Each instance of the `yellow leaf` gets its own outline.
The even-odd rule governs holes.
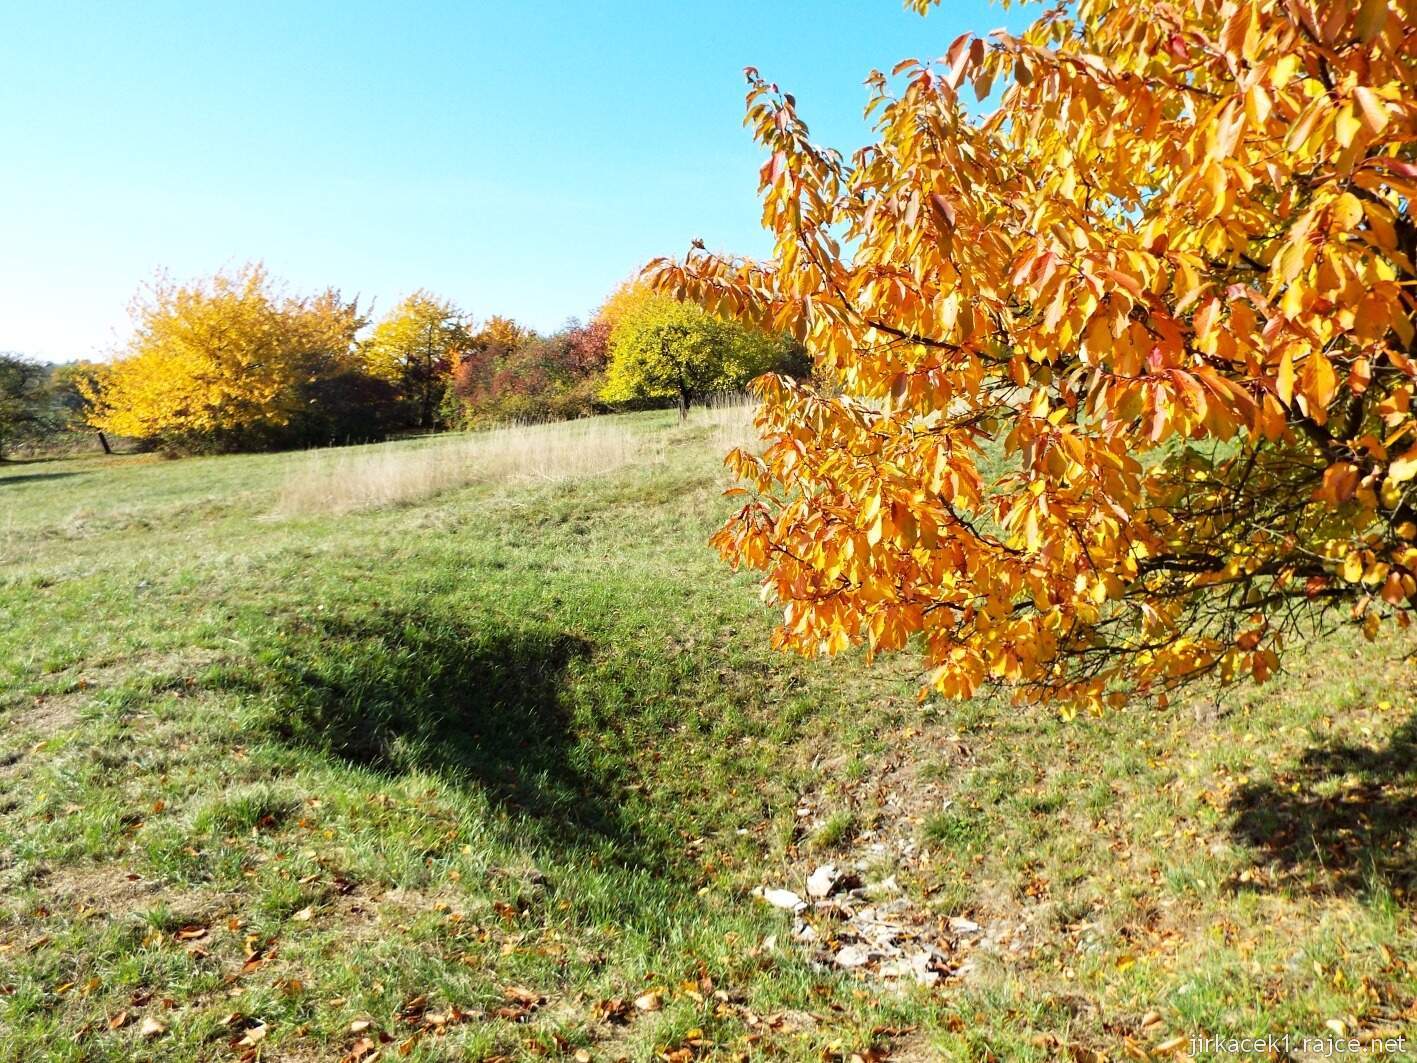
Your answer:
[[[1356,552],[1351,552],[1345,558],[1341,568],[1342,578],[1349,583],[1357,583],[1361,580],[1364,569],[1361,555]]]
[[[1335,203],[1332,209],[1333,226],[1337,231],[1348,232],[1352,230],[1363,220],[1364,214],[1362,204],[1354,194],[1345,190]]]
[[[1387,476],[1396,483],[1403,483],[1417,476],[1417,445],[1415,445],[1399,457],[1390,463]]]
[[[1295,378],[1292,356],[1292,347],[1286,347],[1282,355],[1276,382],[1276,389],[1279,397],[1286,406],[1291,404],[1292,400]]]
[[[1251,122],[1257,124],[1263,124],[1271,113],[1272,104],[1268,94],[1260,83],[1256,82],[1249,90],[1246,95],[1246,114]]]
[[[1362,120],[1374,136],[1381,134],[1388,124],[1389,116],[1386,105],[1372,90],[1365,86],[1359,86],[1354,89],[1353,97],[1362,116]]]
[[[1324,409],[1333,401],[1337,385],[1337,376],[1331,363],[1322,351],[1314,351],[1306,362],[1305,371],[1305,393],[1312,405]]]
[[[1347,148],[1352,144],[1357,133],[1363,124],[1356,116],[1352,102],[1348,101],[1341,106],[1335,118],[1334,131],[1336,140],[1340,147]]]
[[[1292,51],[1283,55],[1275,62],[1270,74],[1270,83],[1276,89],[1282,89],[1292,78],[1299,69],[1301,64],[1300,57]]]
[[[1222,164],[1214,160],[1210,160],[1207,164],[1204,173],[1207,188],[1212,198],[1212,206],[1209,212],[1210,216],[1214,216],[1223,210],[1227,185],[1227,179],[1225,169]]]

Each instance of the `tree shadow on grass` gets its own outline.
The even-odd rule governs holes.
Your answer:
[[[28,483],[34,483],[62,478],[66,478],[81,475],[80,473],[70,472],[47,472],[45,473],[23,473],[11,475],[0,475],[0,486],[16,486]]]
[[[1400,896],[1410,894],[1417,881],[1417,719],[1414,715],[1393,733],[1380,748],[1341,744],[1307,750],[1295,766],[1272,781],[1247,784],[1230,801],[1234,837],[1255,849],[1262,861],[1277,865],[1291,883],[1318,892],[1362,893],[1379,884]]]
[[[582,741],[569,706],[569,671],[592,649],[582,638],[544,627],[479,626],[434,615],[380,613],[358,619],[303,620],[282,634],[261,688],[269,713],[263,729],[282,740],[393,776],[415,771],[434,773],[459,788],[476,793],[524,822],[528,840],[598,852],[617,863],[667,873],[669,864],[617,800],[624,786],[595,761],[593,745]]]

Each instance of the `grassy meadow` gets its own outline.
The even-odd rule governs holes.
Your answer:
[[[1417,684],[1402,647],[1339,634],[1295,650],[1273,683],[1073,722],[989,696],[967,704],[920,703],[911,659],[803,661],[768,649],[771,618],[748,575],[730,573],[704,543],[730,506],[719,455],[744,429],[735,411],[650,413],[480,438],[449,437],[330,452],[163,460],[149,455],[0,464],[0,1060],[743,1059],[1147,1059],[1186,1055],[1191,1035],[1412,1036],[1416,1026]],[[805,876],[826,862],[851,871],[862,896],[940,954],[931,984],[833,964],[841,913],[821,903],[796,916],[754,895],[763,886],[805,893]]]

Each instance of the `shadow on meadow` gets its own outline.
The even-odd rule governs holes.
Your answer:
[[[47,472],[45,473],[22,473],[10,475],[0,475],[0,486],[15,486],[77,476],[82,474],[74,472]],[[12,464],[7,461],[6,465]]]
[[[1230,801],[1234,837],[1253,848],[1260,861],[1277,865],[1294,883],[1309,882],[1316,891],[1362,893],[1377,885],[1403,896],[1417,884],[1417,718],[1413,716],[1394,731],[1380,748],[1342,744],[1310,748],[1289,771],[1281,773],[1277,780],[1248,784]]]
[[[361,617],[302,620],[287,627],[264,657],[263,679],[255,690],[263,706],[262,729],[277,739],[389,775],[427,771],[519,819],[515,829],[536,844],[587,851],[615,863],[665,873],[670,869],[662,851],[622,805],[623,783],[597,767],[594,746],[581,740],[570,699],[574,666],[592,650],[585,639],[543,627],[511,628],[476,621],[399,613],[380,613]]]

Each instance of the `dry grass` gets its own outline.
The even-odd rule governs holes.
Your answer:
[[[726,393],[711,397],[706,406],[690,409],[688,420],[689,425],[707,426],[712,430],[711,445],[715,452],[724,454],[735,448],[750,451],[761,450],[763,443],[755,424],[758,402],[750,396],[742,393]]]
[[[626,466],[660,459],[662,443],[621,423],[599,418],[553,424],[513,425],[418,446],[391,446],[314,452],[306,458],[280,489],[276,512],[285,516],[323,513],[339,513],[410,503],[453,489],[477,483],[515,483],[583,479]]]

